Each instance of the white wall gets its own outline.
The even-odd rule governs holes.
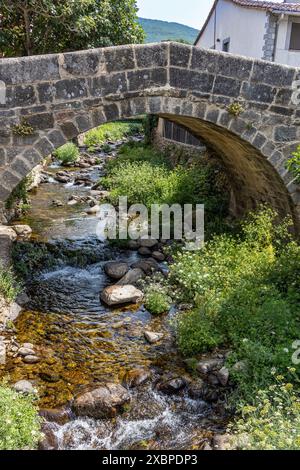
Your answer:
[[[222,50],[223,45],[223,41],[230,37],[230,53],[254,57],[261,59],[263,55],[263,51],[266,17],[266,11],[241,7],[226,0],[219,0],[216,10],[216,39],[220,39],[220,42],[216,42],[216,50]],[[212,48],[214,44],[214,31],[215,13],[213,13],[205,31],[196,45],[206,48]]]
[[[288,16],[283,16],[279,21],[277,37],[277,41],[275,58],[275,62],[286,64],[292,66],[300,66],[300,51],[289,51],[289,47],[291,30],[291,26],[292,22],[296,22],[300,23],[300,17]]]

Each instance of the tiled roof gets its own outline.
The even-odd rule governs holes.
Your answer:
[[[285,12],[300,12],[300,4],[298,3],[277,3],[268,1],[264,1],[258,0],[259,1],[251,0],[231,0],[232,2],[233,3],[246,7],[262,9],[271,10],[275,10]]]

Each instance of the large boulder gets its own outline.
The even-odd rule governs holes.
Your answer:
[[[32,230],[30,226],[26,225],[15,225],[11,228],[13,228],[17,235],[17,236],[21,237],[26,238],[30,237],[32,233]]]
[[[119,280],[125,276],[128,271],[129,267],[128,267],[127,263],[121,262],[109,262],[104,265],[104,270],[107,275],[112,279],[117,280]],[[128,285],[131,282],[127,282]]]
[[[96,419],[112,418],[116,416],[119,411],[122,411],[123,406],[130,401],[130,396],[127,390],[120,384],[108,383],[90,392],[88,392],[76,398],[73,404],[73,411],[79,416],[84,416]]]
[[[145,274],[143,270],[138,268],[128,271],[120,280],[117,284],[120,285],[134,285],[140,280],[145,277]]]
[[[140,302],[143,298],[143,293],[138,289],[132,285],[116,285],[110,286],[105,288],[102,292],[100,296],[101,300],[106,304],[110,306],[120,305],[128,303],[136,303]]]

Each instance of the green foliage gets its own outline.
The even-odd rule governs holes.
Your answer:
[[[76,162],[79,158],[80,157],[80,153],[78,147],[73,143],[69,142],[60,147],[54,152],[54,156],[63,164],[61,165],[70,165]]]
[[[179,299],[194,303],[195,308],[191,311],[177,316],[176,324],[178,344],[184,354],[191,355],[208,350],[218,345],[228,346],[233,350],[227,362],[229,367],[241,360],[246,365],[241,371],[232,371],[232,376],[238,385],[238,398],[249,399],[255,390],[266,388],[270,383],[270,371],[274,368],[280,373],[285,372],[291,361],[291,345],[299,335],[300,318],[299,301],[300,283],[299,279],[300,259],[300,246],[291,240],[287,230],[288,223],[276,226],[276,214],[270,209],[264,208],[250,215],[246,222],[242,224],[242,231],[240,236],[223,235],[214,237],[203,249],[197,252],[179,252],[174,255],[175,261],[170,268],[170,290],[179,289]]]
[[[152,284],[146,288],[145,293],[145,306],[148,311],[153,314],[157,315],[168,312],[170,308],[171,304],[171,300],[167,293],[163,287],[157,284]]]
[[[9,302],[13,301],[16,297],[20,290],[20,288],[11,269],[7,267],[3,267],[0,262],[0,296],[1,296]]]
[[[234,447],[243,450],[300,450],[300,403],[299,394],[294,388],[292,383],[283,383],[283,376],[276,376],[276,383],[265,390],[258,391],[257,395],[252,404],[242,405],[239,410],[241,416],[230,427],[228,431],[234,435],[231,440]]]
[[[65,0],[61,2],[54,0],[3,0],[1,4],[1,24],[0,49],[6,57],[11,56],[18,56],[61,52],[113,45],[137,43],[143,42],[144,34],[142,29],[137,20],[137,9],[136,0]]]
[[[300,183],[300,145],[299,145],[294,153],[292,153],[292,157],[287,161],[286,168],[292,173],[295,178],[297,183]]]
[[[111,191],[110,198],[112,203],[117,204],[119,196],[128,196],[128,204],[144,204],[149,208],[153,204],[205,204],[207,220],[219,216],[223,216],[227,213],[228,201],[228,194],[220,180],[220,175],[213,165],[199,162],[191,166],[179,165],[172,169],[169,161],[163,153],[141,144],[123,146],[117,158],[107,165],[108,176],[100,182]]]
[[[84,143],[90,148],[94,146],[98,146],[104,144],[108,141],[117,141],[129,136],[138,134],[142,132],[142,125],[139,123],[134,121],[132,122],[126,121],[128,122],[113,122],[104,124],[86,133]]]
[[[13,129],[13,133],[16,135],[23,136],[28,136],[33,134],[34,132],[34,128],[30,125],[29,125],[27,121],[23,119],[20,123],[21,124],[14,125],[12,129]]]
[[[34,397],[26,395],[20,394],[10,388],[6,384],[0,385],[0,450],[24,450],[35,449],[42,435],[40,431],[41,421],[38,415],[38,408],[34,402]]]
[[[139,18],[139,22],[143,28],[146,34],[146,43],[159,42],[169,40],[173,41],[185,41],[185,43],[193,44],[195,41],[199,31],[197,29],[177,23],[164,21]],[[180,40],[177,38],[181,38]]]

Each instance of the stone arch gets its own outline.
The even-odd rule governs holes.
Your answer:
[[[5,201],[13,189],[26,174],[53,150],[79,134],[106,122],[148,113],[155,114],[184,126],[201,138],[220,155],[231,177],[236,196],[238,212],[241,213],[261,202],[270,202],[282,215],[293,214],[295,221],[299,214],[299,190],[285,167],[285,162],[298,144],[299,134],[297,107],[292,103],[293,82],[297,75],[296,69],[173,43],[165,43],[155,45],[125,46],[54,55],[15,59],[5,59],[0,62],[0,79],[6,83],[7,102],[0,106],[0,203]],[[15,126],[25,122],[34,128],[32,135],[24,136],[15,132]],[[238,116],[231,115],[230,104],[238,101],[243,109]]]

